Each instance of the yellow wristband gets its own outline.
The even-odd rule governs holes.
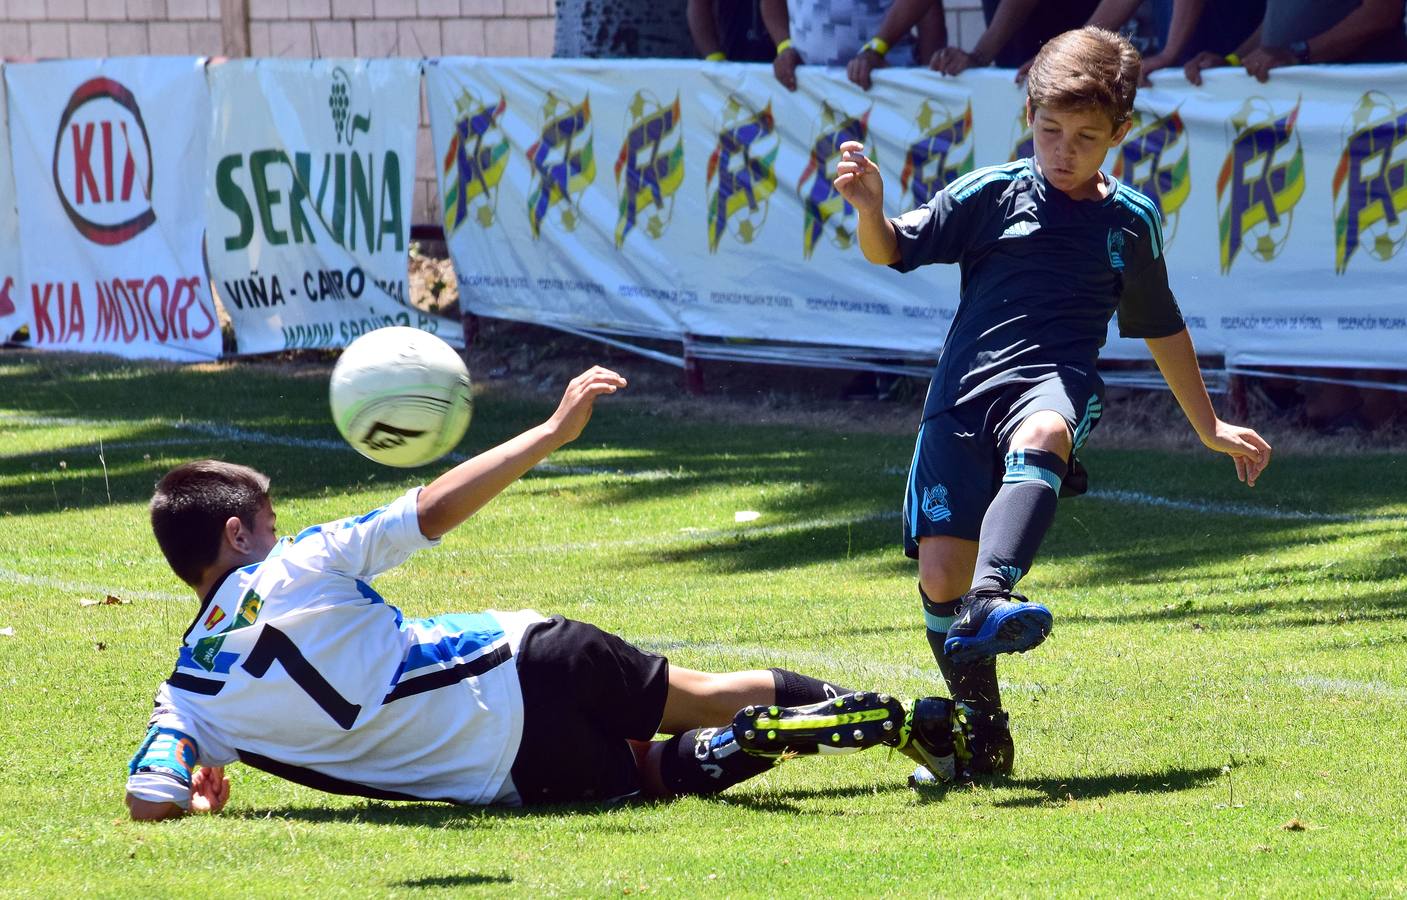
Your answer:
[[[1240,66],[1242,63],[1240,57],[1234,53],[1229,53],[1224,58],[1226,63],[1231,66]]]
[[[889,43],[880,37],[876,36],[870,39],[862,48],[864,50],[872,50],[882,58],[886,56],[890,49]]]
[[[779,56],[787,50],[792,48],[792,40],[789,38],[784,39],[776,45],[776,55]]]
[[[726,56],[724,52],[720,51],[715,51],[708,54],[704,57],[705,61],[715,62],[726,61]]]

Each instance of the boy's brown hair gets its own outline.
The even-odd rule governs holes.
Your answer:
[[[1027,94],[1031,111],[1042,107],[1054,110],[1098,109],[1107,114],[1116,130],[1130,119],[1141,70],[1141,57],[1124,36],[1093,26],[1087,26],[1060,34],[1049,41],[1039,51],[1027,75]]]
[[[231,517],[238,517],[246,528],[254,529],[256,515],[269,501],[269,477],[251,468],[223,461],[206,459],[186,463],[171,470],[159,482],[150,503],[150,515],[154,535],[172,570],[187,584],[196,585],[204,571],[216,560],[225,523]]]

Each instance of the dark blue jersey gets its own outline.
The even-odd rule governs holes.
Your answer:
[[[921,207],[894,218],[900,259],[893,267],[903,272],[928,263],[959,263],[961,270],[961,297],[929,389],[924,418],[976,396],[1015,383],[1040,381],[1062,366],[1076,367],[1094,376],[1097,354],[1105,341],[1110,319],[1117,310],[1121,336],[1140,338],[1166,337],[1183,330],[1183,319],[1168,284],[1162,249],[1161,217],[1151,199],[1110,177],[1111,191],[1105,200],[1075,201],[1044,179],[1031,159],[976,170],[949,185]]]

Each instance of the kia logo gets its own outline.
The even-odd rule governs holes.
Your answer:
[[[153,170],[151,148],[141,112],[133,94],[123,85],[111,79],[100,77],[85,82],[73,93],[63,113],[56,136],[52,172],[57,193],[72,224],[89,240],[106,247],[123,243],[150,227],[157,218],[151,202]]]

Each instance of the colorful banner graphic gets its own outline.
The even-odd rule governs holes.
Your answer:
[[[200,59],[175,57],[58,61],[5,67],[14,183],[26,187],[17,193],[23,290],[0,291],[13,305],[27,305],[31,345],[43,349],[100,351],[126,356],[195,360],[214,359],[221,354],[221,333],[200,260],[205,211],[194,185],[203,182],[209,101]]]
[[[456,323],[417,310],[407,302],[407,266],[418,107],[418,61],[402,60],[264,60],[234,60],[208,68],[213,113],[209,157],[204,176],[210,274],[216,291],[234,324],[239,354],[300,348],[343,347],[365,331],[389,325],[416,326],[462,346],[462,332]],[[466,163],[472,185],[493,191],[494,146],[483,147],[475,134]],[[478,198],[465,192],[465,212]],[[459,148],[441,155],[457,160]]]
[[[1004,71],[973,71],[953,80],[922,70],[884,69],[867,94],[845,80],[840,70],[808,69],[795,94],[779,87],[767,66],[640,62],[493,61],[447,57],[425,69],[447,230],[467,309],[482,314],[592,330],[678,339],[688,335],[936,355],[958,306],[958,267],[934,266],[903,276],[863,261],[856,245],[856,214],[830,186],[842,141],[861,139],[882,170],[890,214],[909,210],[967,171],[1031,153],[1032,136],[1024,121],[1023,93]],[[1155,73],[1153,87],[1141,90],[1130,136],[1106,161],[1106,170],[1147,195],[1162,212],[1170,278],[1199,351],[1225,354],[1230,364],[1407,367],[1400,345],[1407,334],[1407,253],[1407,66],[1287,68],[1262,85],[1231,69],[1211,71],[1203,88],[1192,90],[1178,72]],[[1112,326],[1106,357],[1147,358],[1142,342],[1121,340]],[[617,153],[610,174],[597,178],[595,152]]]

